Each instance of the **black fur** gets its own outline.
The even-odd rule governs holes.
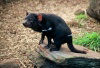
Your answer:
[[[72,52],[81,53],[85,53],[83,54],[87,53],[85,51],[81,51],[74,48],[72,41],[72,34],[70,29],[62,18],[53,14],[47,14],[41,13],[42,17],[42,21],[39,21],[38,18],[38,14],[31,13],[27,15],[25,19],[26,21],[22,24],[26,27],[27,27],[31,28],[36,31],[38,32],[42,32],[41,39],[39,43],[41,44],[41,42],[42,44],[45,37],[46,36],[48,40],[48,46],[47,44],[46,48],[50,48],[50,51],[59,51],[61,47],[62,44],[67,43],[69,48]],[[52,42],[51,40],[52,38],[54,42],[53,43],[54,46],[51,46]]]

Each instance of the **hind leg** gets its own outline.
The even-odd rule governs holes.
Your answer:
[[[51,51],[59,51],[61,47],[61,41],[58,39],[54,39],[54,43],[52,44],[55,45],[51,47],[50,50]]]

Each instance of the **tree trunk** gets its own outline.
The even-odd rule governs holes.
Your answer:
[[[100,0],[89,0],[90,3],[88,9],[87,10],[87,14],[91,17],[99,21],[100,21]]]
[[[71,59],[67,59],[61,64],[56,63],[47,59],[46,59],[44,63],[40,68],[100,68],[100,59],[96,59],[82,58],[69,58]]]

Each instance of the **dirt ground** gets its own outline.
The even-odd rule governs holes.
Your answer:
[[[88,6],[88,0],[21,0],[19,1],[14,1],[10,3],[5,4],[1,4],[0,7],[0,62],[5,60],[8,59],[15,58],[19,60],[21,65],[21,68],[33,68],[34,64],[39,64],[38,60],[40,61],[39,56],[35,51],[35,49],[38,45],[38,44],[40,37],[40,33],[35,32],[30,29],[26,29],[22,24],[23,21],[26,14],[25,13],[26,9],[28,12],[41,13],[52,13],[57,14],[57,15],[62,17],[66,22],[72,21],[75,17],[74,12],[79,9],[85,10]],[[72,32],[74,36],[78,35],[85,32],[90,31],[88,32],[95,31],[100,31],[100,25],[96,24],[92,21],[88,21],[84,26],[83,28],[75,27],[71,27]]]

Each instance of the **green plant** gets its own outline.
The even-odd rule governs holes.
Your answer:
[[[95,32],[91,33],[87,33],[84,35],[80,37],[78,37],[75,41],[74,39],[74,43],[80,45],[88,47],[93,50],[96,51],[100,51],[100,34],[99,34]]]
[[[78,14],[80,15],[76,15],[75,19],[79,21],[80,20],[86,20],[87,18],[88,17],[84,14]]]
[[[81,27],[85,24],[83,23],[86,19],[87,21],[87,15],[82,13],[80,14],[75,16],[75,19],[78,23],[79,27]]]

